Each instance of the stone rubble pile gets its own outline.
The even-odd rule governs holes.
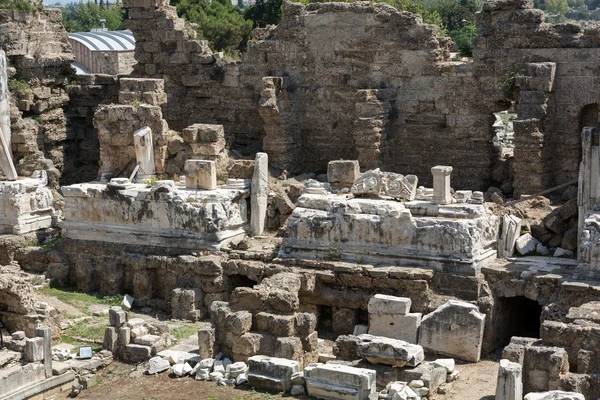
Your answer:
[[[299,312],[299,302],[298,293],[304,283],[300,275],[288,273],[278,273],[264,280],[253,288],[239,287],[232,292],[229,302],[214,301],[211,308],[211,317],[215,330],[214,338],[209,335],[208,340],[215,344],[215,348],[236,360],[245,361],[255,355],[261,355],[297,361],[301,365],[306,365],[317,360],[318,351],[315,314]],[[204,346],[211,349],[211,343]]]
[[[175,355],[160,354],[154,357],[149,360],[148,374],[156,374],[170,370],[173,375],[177,377],[182,377],[189,376],[199,381],[215,381],[218,385],[228,386],[241,385],[247,383],[248,379],[248,366],[243,362],[233,362],[227,358],[223,358],[221,353],[214,358],[202,358],[198,356],[190,357],[179,357]]]
[[[111,307],[109,310],[109,318],[110,326],[106,328],[103,343],[103,348],[110,351],[114,356],[129,362],[139,362],[148,360],[162,350],[171,345],[172,339],[168,327],[166,323],[150,323],[140,318],[134,318],[130,319],[128,312],[123,309],[127,307]],[[130,298],[126,297],[125,302],[130,303]]]

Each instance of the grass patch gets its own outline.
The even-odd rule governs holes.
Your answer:
[[[199,328],[195,325],[191,325],[185,324],[187,325],[181,325],[177,326],[174,328],[170,329],[171,334],[178,340],[186,339],[187,338],[193,335],[197,334]]]
[[[30,86],[25,80],[18,78],[13,78],[9,80],[9,89],[18,95],[26,95],[32,91]]]
[[[102,304],[110,306],[117,306],[121,304],[122,300],[122,296],[120,295],[104,296],[99,294],[91,294],[80,292],[72,288],[58,288],[46,287],[39,290],[40,293],[46,295],[54,297],[63,302],[71,305],[79,309],[88,314],[90,313],[89,309],[91,305]]]
[[[102,346],[101,344],[91,343],[82,342],[72,338],[63,334],[61,338],[62,342],[65,343],[73,345],[76,348],[71,352],[76,353],[78,353],[79,347],[86,346],[91,346],[94,353],[95,352],[96,353],[102,350]]]

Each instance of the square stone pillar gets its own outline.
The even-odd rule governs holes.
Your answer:
[[[433,174],[433,195],[432,202],[438,204],[452,204],[451,187],[450,176],[453,169],[451,166],[436,166],[431,168],[432,176]]]
[[[48,327],[39,326],[41,327],[37,327],[35,331],[36,337],[43,339],[43,358],[45,369],[45,373],[47,379],[53,376],[52,367],[52,336],[51,329]]]
[[[335,160],[329,162],[327,171],[328,181],[334,189],[340,189],[346,187],[351,188],[355,180],[359,177],[360,173],[359,163],[358,160]]]
[[[6,176],[8,180],[17,180],[17,174],[13,163],[11,141],[10,114],[10,110],[8,98],[8,87],[7,64],[4,50],[0,50],[0,167]]]
[[[265,153],[257,153],[255,159],[255,165],[251,187],[251,233],[254,237],[262,234],[265,226],[267,203],[268,187],[268,155]]]
[[[501,359],[498,374],[495,400],[523,400],[523,395],[522,370],[522,366],[518,363],[511,362],[506,359]]]
[[[155,174],[154,154],[152,132],[149,127],[146,126],[134,132],[134,143],[136,159],[140,164],[140,169],[143,174],[138,175],[144,177],[150,176]]]
[[[217,188],[216,165],[214,161],[200,160],[186,160],[184,169],[185,173],[186,188],[193,189],[214,190]]]

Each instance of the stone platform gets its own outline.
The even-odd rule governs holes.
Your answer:
[[[47,176],[45,171],[36,171],[33,177],[21,177],[13,181],[0,181],[0,233],[5,234],[24,234],[40,229],[47,228],[51,226],[54,214],[52,193],[47,187]]]
[[[158,181],[151,187],[145,184],[133,183],[91,183],[79,184],[63,187],[62,192],[65,198],[65,219],[60,225],[63,231],[63,237],[73,239],[144,245],[195,250],[208,249],[217,249],[235,238],[243,238],[246,234],[244,228],[247,223],[247,201],[250,191],[249,186],[230,188],[223,186],[215,190],[205,190],[191,189],[176,185],[171,181]]]
[[[351,195],[315,194],[305,194],[298,199],[297,206],[288,221],[287,236],[284,240],[279,254],[279,258],[317,258],[373,264],[380,263],[413,267],[430,268],[438,271],[466,275],[476,275],[484,265],[497,257],[496,243],[500,220],[488,211],[484,205],[474,204],[458,204],[440,205],[425,201],[402,202],[382,199],[355,198]]]

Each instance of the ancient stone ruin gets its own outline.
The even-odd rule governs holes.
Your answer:
[[[220,53],[214,53],[166,0],[125,0],[126,24],[136,38],[135,65],[131,75],[76,75],[71,65],[74,56],[57,9],[0,10],[0,399],[43,398],[92,388],[110,363],[135,365],[148,373],[191,378],[199,391],[216,385],[282,392],[321,399],[389,399],[462,398],[452,390],[467,390],[468,372],[490,362],[494,371],[482,386],[498,400],[600,398],[600,105],[598,80],[600,27],[548,23],[529,0],[486,0],[478,15],[472,60],[452,61],[452,41],[416,14],[369,2],[304,4],[285,2],[281,24],[256,30],[240,61],[229,61]],[[87,320],[64,311],[56,293],[120,300],[89,312],[100,321],[101,338],[71,337]],[[175,321],[193,329],[193,338],[179,337]],[[495,115],[512,107],[517,115],[506,124]],[[9,82],[23,81],[18,90]]]

